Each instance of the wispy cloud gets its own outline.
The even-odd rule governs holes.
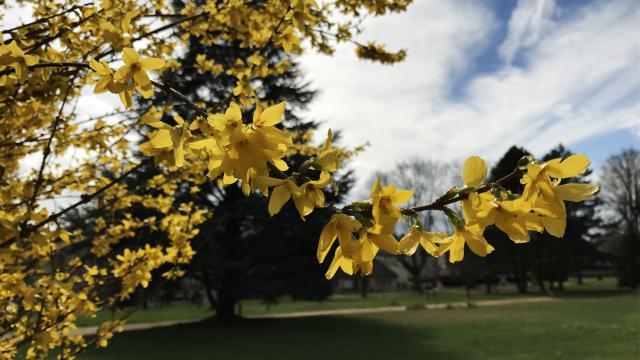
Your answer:
[[[553,23],[551,18],[554,12],[555,4],[554,0],[519,0],[508,23],[508,35],[499,48],[499,54],[506,63],[510,64],[519,49],[533,46],[538,42],[545,31],[552,27]]]

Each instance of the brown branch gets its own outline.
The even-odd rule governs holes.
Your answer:
[[[431,203],[427,205],[401,209],[401,213],[404,215],[409,215],[417,212],[433,210],[443,210],[446,206],[468,198],[468,194],[460,194],[453,197],[449,197],[445,194]],[[481,186],[472,192],[483,193],[491,190],[493,184],[497,184],[502,185],[522,175],[523,172],[520,169],[516,168],[509,174],[491,184],[486,184]]]
[[[157,81],[151,80],[151,83],[155,86],[161,89],[171,95],[175,96],[183,102],[194,110],[198,115],[203,117],[206,119],[208,115],[206,109],[201,108],[181,93],[168,85]]]
[[[66,88],[59,111],[53,123],[51,128],[51,132],[44,149],[41,164],[39,168],[38,175],[34,185],[33,193],[28,204],[28,209],[29,211],[33,210],[33,207],[37,198],[38,192],[42,184],[43,180],[44,171],[49,154],[50,155],[52,143],[59,124],[62,119],[65,106],[69,95],[69,91],[73,85],[73,78]]]
[[[80,5],[75,5],[68,9],[55,14],[50,15],[39,19],[32,22],[15,27],[11,29],[3,30],[1,34],[6,34],[25,28],[47,21],[51,19],[82,8],[94,4],[92,3],[88,3]]]
[[[89,65],[84,63],[70,62],[59,62],[57,63],[41,63],[30,66],[29,67],[30,70],[33,69],[53,67],[72,67],[85,68],[90,69]],[[0,76],[10,74],[15,70],[9,69],[4,70],[0,71]]]

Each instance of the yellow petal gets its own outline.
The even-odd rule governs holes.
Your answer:
[[[448,237],[447,234],[440,232],[424,232],[420,238],[420,244],[425,250],[429,254],[433,256],[438,256],[438,249],[435,243],[442,240],[446,239]]]
[[[285,171],[288,170],[288,166],[286,162],[284,160],[280,159],[274,159],[270,161],[277,169],[281,171]]]
[[[159,149],[172,147],[173,146],[173,142],[170,133],[170,131],[166,130],[158,130],[150,139],[151,144],[154,148]]]
[[[225,186],[228,185],[235,183],[238,179],[235,177],[225,172],[223,176],[223,183]]]
[[[412,231],[411,231],[400,239],[398,247],[399,250],[402,254],[410,256],[414,254],[417,248],[420,243],[420,235]]]
[[[409,190],[399,190],[392,195],[392,200],[393,204],[398,205],[406,202],[410,200],[413,196],[413,192]]]
[[[483,257],[492,252],[495,249],[490,245],[488,244],[485,238],[481,235],[476,234],[465,230],[462,234],[467,244],[472,251],[477,255]]]
[[[285,108],[285,104],[286,103],[282,102],[278,104],[270,107],[262,111],[260,115],[258,124],[261,126],[272,126],[277,124],[281,121]]]
[[[546,168],[548,172],[549,176],[556,178],[568,178],[577,176],[585,171],[590,164],[590,161],[586,155],[580,154],[576,154],[570,156],[563,160],[557,159],[553,159],[546,163]]]
[[[268,206],[268,213],[272,216],[278,213],[286,202],[291,198],[291,193],[285,183],[274,188],[270,196],[270,200]]]
[[[175,122],[176,122],[178,126],[182,126],[185,122],[183,118],[179,115],[174,115],[173,118]]]
[[[134,105],[132,103],[131,92],[126,90],[118,93],[120,99],[123,105],[127,108],[131,107]]]
[[[217,148],[217,144],[215,140],[213,139],[204,139],[202,140],[194,141],[189,144],[189,147],[194,150],[200,150],[206,148]]]
[[[107,91],[109,85],[111,81],[112,80],[108,77],[100,77],[95,86],[94,91],[95,94],[99,94]]]
[[[15,40],[14,40],[9,44],[8,43],[7,47],[13,55],[17,57],[21,57],[24,56],[24,52],[23,51],[17,44]]]
[[[151,81],[147,74],[144,70],[140,69],[136,71],[135,71],[133,75],[133,77],[136,83],[144,87],[149,86]]]
[[[333,260],[328,269],[325,275],[326,279],[331,279],[335,274],[339,268],[349,275],[353,275],[353,266],[351,261],[343,257],[342,253],[339,247],[335,251]]]
[[[136,88],[138,91],[143,97],[143,98],[148,99],[152,97],[154,92],[152,87],[151,84],[149,84],[145,86],[137,86]]]
[[[135,49],[128,47],[123,49],[122,57],[124,62],[129,65],[130,64],[136,63],[139,59],[139,55]]]
[[[261,184],[271,187],[283,184],[283,183],[288,180],[282,179],[278,179],[266,176],[257,176],[257,181]]]
[[[207,117],[207,122],[208,124],[216,129],[221,131],[225,129],[226,125],[226,116],[223,114],[212,114]]]
[[[154,153],[154,149],[150,141],[146,141],[148,142],[141,143],[139,147],[142,153],[146,156],[152,156]]]
[[[323,188],[328,185],[331,179],[330,173],[323,171],[320,174],[319,179],[317,180],[311,181],[307,183],[317,188]]]
[[[369,234],[368,236],[375,245],[385,251],[391,254],[398,254],[399,252],[398,242],[393,235],[385,235]]]
[[[312,200],[307,196],[298,196],[298,194],[296,194],[293,199],[294,201],[295,206],[303,221],[305,216],[309,214],[313,211],[314,207],[313,203],[309,200]]]
[[[553,236],[561,239],[564,235],[566,227],[566,218],[560,218],[542,217],[541,219],[544,226],[547,232]]]
[[[126,82],[129,80],[129,76],[132,76],[129,72],[131,68],[129,65],[124,65],[118,69],[114,74],[114,79],[120,82]]]
[[[242,119],[242,113],[240,108],[235,102],[231,102],[228,108],[225,113],[225,115],[233,119]]]
[[[89,66],[97,73],[101,75],[104,75],[109,74],[105,72],[105,70],[103,64],[99,62],[92,58],[90,58],[89,61]]]
[[[561,200],[566,201],[579,202],[588,199],[599,190],[598,185],[590,184],[563,184],[556,187],[555,193]]]
[[[361,249],[359,253],[359,257],[357,261],[361,263],[365,263],[372,262],[379,249],[372,241],[372,239],[368,236],[371,234],[365,234],[360,240],[362,243]]]
[[[442,249],[449,250],[449,261],[452,263],[464,260],[464,248],[465,242],[463,238],[458,234],[454,234],[453,241],[444,245]]]
[[[375,182],[370,193],[370,197],[372,198],[380,192],[382,188],[381,185],[379,177],[378,179],[377,177]]]
[[[485,178],[487,174],[487,165],[485,161],[481,158],[477,156],[471,156],[464,162],[463,173],[463,180],[465,185],[471,187],[476,187],[482,183]]]
[[[544,231],[544,225],[543,225],[541,217],[531,213],[525,213],[527,214],[523,215],[525,224],[527,230],[535,231],[541,233]]]
[[[32,66],[38,63],[39,62],[39,58],[36,56],[29,55],[25,55],[24,58],[24,60],[27,66]]]
[[[182,145],[178,144],[179,145],[173,148],[174,162],[175,166],[180,167],[184,166],[184,149]]]
[[[530,238],[526,225],[523,219],[517,219],[510,216],[505,216],[495,223],[498,229],[508,235],[511,240],[517,243],[521,243],[528,242]]]
[[[142,68],[146,70],[157,70],[162,69],[165,65],[165,61],[161,59],[157,58],[144,58],[139,61],[141,65]]]
[[[320,263],[323,262],[332,245],[337,237],[336,226],[335,222],[331,222],[323,227],[320,237],[318,245],[317,254],[317,258]]]

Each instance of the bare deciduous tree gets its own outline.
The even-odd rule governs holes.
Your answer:
[[[383,184],[395,183],[398,188],[411,189],[415,192],[413,198],[407,205],[412,206],[430,203],[447,190],[452,183],[456,183],[454,167],[450,164],[434,160],[427,160],[419,158],[413,158],[397,164],[391,171],[376,173]],[[399,257],[399,261],[410,274],[414,291],[423,291],[424,271],[430,260],[435,266],[437,259],[429,257],[424,251],[417,251],[412,257]],[[438,213],[428,212],[420,214],[424,229],[428,231],[444,231],[447,226],[447,218]],[[401,229],[403,233],[409,229]]]
[[[608,159],[602,169],[602,198],[610,208],[615,212],[620,233],[619,260],[619,285],[635,287],[640,286],[640,151],[630,148]]]

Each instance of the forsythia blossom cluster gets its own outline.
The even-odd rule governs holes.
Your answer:
[[[374,258],[379,249],[391,254],[412,255],[420,245],[431,256],[440,256],[448,252],[450,262],[463,261],[465,245],[478,256],[485,256],[495,250],[483,236],[486,227],[494,225],[517,244],[530,241],[529,231],[541,232],[546,231],[559,239],[564,235],[567,215],[564,201],[578,202],[588,199],[599,190],[597,185],[590,184],[560,183],[564,179],[572,178],[584,173],[590,163],[586,155],[572,155],[564,159],[554,159],[541,164],[525,157],[527,163],[518,169],[524,189],[522,194],[514,194],[498,184],[482,184],[488,172],[486,162],[477,156],[470,157],[465,161],[462,176],[465,185],[463,189],[452,189],[431,210],[440,210],[446,212],[453,229],[453,234],[425,231],[414,215],[422,209],[400,209],[400,205],[410,200],[412,193],[406,190],[397,190],[393,184],[381,187],[379,180],[375,182],[368,202],[351,204],[333,217],[321,233],[318,248],[318,259],[321,263],[337,238],[338,242],[333,259],[326,276],[332,279],[338,268],[348,274],[360,273],[366,276],[372,272]],[[404,216],[412,223],[407,234],[398,241],[394,236],[395,226]],[[453,199],[462,201],[462,218],[446,206],[445,199]]]
[[[98,79],[93,92],[97,94],[108,91],[119,95],[121,101],[126,108],[133,106],[132,98],[133,92],[135,89],[145,98],[150,98],[153,94],[153,87],[150,79],[146,71],[151,70],[160,70],[165,66],[165,62],[157,58],[141,58],[135,49],[131,48],[124,48],[122,55],[124,65],[114,72],[105,61],[99,62],[93,59],[89,59],[89,64],[96,74]]]
[[[240,106],[233,101],[224,114],[211,114],[206,119],[199,117],[187,124],[180,116],[174,116],[173,121],[178,125],[172,126],[161,120],[162,113],[154,109],[143,116],[142,123],[156,129],[149,136],[149,140],[140,145],[143,154],[154,157],[158,161],[179,167],[185,165],[185,155],[195,158],[207,159],[208,177],[219,181],[220,186],[227,186],[240,181],[245,196],[257,190],[264,195],[270,197],[268,211],[272,216],[278,213],[286,202],[292,199],[302,219],[312,212],[314,208],[324,206],[325,200],[323,189],[330,184],[336,184],[331,174],[338,170],[340,161],[345,155],[343,151],[333,146],[333,135],[330,130],[326,141],[298,170],[289,176],[284,172],[290,169],[284,158],[293,148],[293,136],[287,131],[277,127],[281,122],[285,109],[285,102],[266,107],[257,100],[251,123],[244,123]],[[279,177],[272,177],[274,171]]]

